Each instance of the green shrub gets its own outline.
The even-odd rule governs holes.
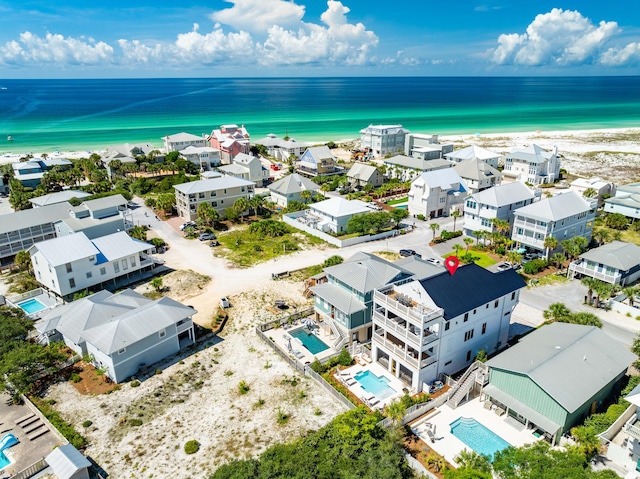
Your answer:
[[[286,424],[290,418],[290,415],[282,410],[280,407],[277,412],[277,423],[281,425]]]
[[[77,383],[81,381],[82,380],[81,376],[77,373],[72,373],[70,376],[71,381],[75,383]]]
[[[348,366],[352,365],[353,361],[353,360],[348,350],[346,348],[342,350],[338,356],[338,363],[342,366]]]
[[[139,380],[133,380],[132,382],[131,380],[130,386],[134,388],[139,387],[141,383],[140,382]]]
[[[90,427],[92,425],[92,421],[91,420],[87,420],[82,423],[82,426],[86,428],[86,427]]]
[[[143,423],[144,422],[140,419],[128,419],[127,422],[128,425],[135,427],[141,426]]]
[[[197,440],[190,440],[185,443],[184,448],[185,453],[190,455],[195,453],[198,452],[200,445]]]
[[[416,217],[418,220],[424,221],[425,219],[425,215],[421,214],[416,215]]]
[[[328,368],[324,365],[316,358],[310,366],[313,371],[319,374],[322,374],[328,371]]]
[[[241,380],[238,386],[239,392],[242,395],[246,394],[250,389],[250,388],[247,383],[243,380]]]
[[[549,263],[545,259],[539,258],[534,260],[533,260],[526,263],[522,266],[523,272],[526,274],[532,275],[536,274],[547,267]]]
[[[156,369],[155,374],[157,375],[162,374],[162,370],[160,369]]]
[[[42,413],[71,444],[78,449],[81,449],[85,447],[87,443],[86,439],[75,430],[72,425],[66,422],[57,411],[53,410],[49,404],[37,398],[31,398],[32,401]]]

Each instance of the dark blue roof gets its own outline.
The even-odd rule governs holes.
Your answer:
[[[525,282],[515,270],[511,269],[501,272],[493,273],[473,263],[465,265],[461,265],[453,275],[447,272],[421,280],[420,282],[436,305],[444,309],[444,319],[448,320],[526,286]]]

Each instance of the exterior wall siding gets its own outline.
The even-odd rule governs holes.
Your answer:
[[[533,381],[528,376],[495,368],[490,368],[489,382],[511,396],[558,424],[563,425],[567,423],[569,416],[567,411]]]

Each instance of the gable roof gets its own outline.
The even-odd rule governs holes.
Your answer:
[[[345,314],[350,314],[367,309],[366,305],[357,299],[355,295],[336,285],[331,283],[324,283],[311,287],[310,289],[314,294],[327,301]]]
[[[310,209],[317,211],[325,215],[334,217],[335,218],[362,213],[372,212],[372,209],[365,202],[358,200],[347,200],[341,197],[335,197],[313,204],[308,205]]]
[[[619,270],[626,271],[640,264],[640,246],[630,243],[619,241],[612,241],[612,242],[590,250],[580,255],[581,258],[615,268]]]
[[[335,162],[335,159],[329,148],[325,145],[323,146],[309,147],[302,155],[300,158],[301,161],[307,160],[312,160],[319,161],[323,159],[330,159]]]
[[[362,293],[366,293],[390,283],[394,281],[412,276],[411,272],[377,256],[369,253],[359,252],[354,255],[341,264],[329,267],[324,270],[327,274],[335,278],[341,282]]]
[[[489,159],[500,158],[502,155],[493,151],[480,147],[476,145],[471,145],[471,146],[461,149],[452,152],[444,155],[448,159],[455,159],[461,161],[471,159],[476,159],[480,160],[485,161]]]
[[[203,180],[199,180],[172,186],[177,190],[185,194],[194,194],[202,192],[215,191],[223,189],[241,186],[255,186],[254,182],[231,176],[222,176],[220,177]]]
[[[314,191],[320,190],[320,186],[308,179],[296,173],[286,176],[268,186],[270,191],[284,195],[289,195],[307,190]]]
[[[347,177],[367,181],[371,179],[375,176],[380,174],[375,166],[365,164],[361,163],[355,163],[347,173]]]
[[[132,255],[152,249],[153,245],[133,238],[125,232],[121,231],[108,235],[95,238],[92,241],[106,259],[108,261]]]
[[[575,215],[589,211],[591,207],[590,203],[577,193],[571,190],[552,197],[543,199],[539,201],[522,207],[515,210],[515,214],[543,221],[557,221]]]
[[[489,177],[494,177],[500,179],[502,176],[501,172],[482,160],[475,158],[471,158],[462,161],[455,166],[454,169],[462,178],[479,181]]]
[[[89,193],[77,190],[64,190],[59,192],[49,194],[29,199],[29,201],[35,205],[39,206],[43,206],[65,202],[74,197],[80,199],[85,198],[92,195]]]
[[[488,361],[489,367],[526,375],[570,413],[576,410],[619,375],[637,358],[621,344],[596,327],[563,323],[553,323],[539,328],[523,338],[520,342]]]
[[[463,193],[467,191],[466,183],[454,168],[447,168],[438,170],[423,172],[414,182],[422,180],[430,188],[436,188],[438,187],[443,190],[450,190]],[[460,186],[456,186],[457,183]]]
[[[54,267],[73,262],[82,258],[87,258],[91,256],[97,256],[100,252],[98,248],[91,242],[83,232],[59,237],[37,243],[28,249],[32,256],[36,252],[40,252],[49,264]]]
[[[80,205],[90,210],[98,210],[111,207],[120,206],[125,206],[129,203],[120,193],[115,195],[111,195],[91,200],[85,201]]]
[[[444,309],[444,319],[448,320],[493,301],[505,295],[523,288],[526,284],[516,271],[512,269],[500,272],[493,273],[471,262],[471,264],[461,265],[453,275],[446,271],[434,276],[419,281],[438,307]]]
[[[83,455],[71,444],[66,444],[56,448],[44,458],[46,462],[51,468],[58,479],[71,479],[77,471],[91,467],[91,462]]]
[[[495,207],[499,207],[527,200],[533,199],[535,196],[531,190],[523,183],[519,181],[515,181],[515,182],[493,187],[474,194],[471,196],[480,204],[487,205]]]
[[[0,215],[0,234],[19,230],[20,229],[51,223],[53,223],[58,220],[69,216],[69,210],[72,206],[67,202],[63,202],[36,208],[34,208]]]
[[[246,174],[250,172],[249,168],[240,164],[234,163],[217,167],[218,170],[221,171],[232,174]]]
[[[253,162],[258,161],[261,165],[260,159],[254,156],[246,154],[247,153],[239,153],[233,158],[232,163],[240,164],[244,165],[248,165]]]
[[[552,151],[548,151],[535,144],[524,147],[513,147],[507,157],[509,158],[513,158],[529,162],[535,164],[542,163],[549,160],[553,156],[557,154],[556,150]]]
[[[163,139],[169,142],[177,142],[198,141],[206,141],[206,139],[200,136],[199,136],[184,132],[165,136]]]

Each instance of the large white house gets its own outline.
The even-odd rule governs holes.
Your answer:
[[[192,344],[195,339],[192,317],[197,311],[165,296],[153,301],[129,289],[114,294],[105,290],[47,311],[35,325],[42,341],[48,343],[60,340],[78,354],[84,356],[89,356],[96,367],[106,369],[106,374],[115,382],[121,382],[135,374],[142,368],[147,367],[177,352],[182,348]]]
[[[504,159],[504,155],[495,152],[472,144],[471,146],[445,154],[444,157],[448,160],[459,163],[466,160],[475,159],[485,162],[494,168],[498,168],[500,161]]]
[[[197,210],[200,203],[210,203],[213,208],[223,217],[226,209],[232,207],[235,201],[239,198],[251,199],[254,195],[255,183],[247,180],[230,176],[223,176],[175,185],[176,205],[179,216],[187,221],[195,220],[198,216]]]
[[[231,164],[218,167],[217,170],[228,176],[232,176],[254,182],[257,186],[262,187],[269,175],[269,171],[262,166],[261,160],[257,157],[243,153],[239,153],[231,160]]]
[[[546,251],[544,244],[545,238],[552,236],[558,240],[558,248],[562,241],[577,236],[585,237],[588,243],[591,239],[594,219],[596,215],[597,199],[585,199],[573,191],[566,192],[519,208],[514,213],[515,217],[511,237],[519,247],[526,247],[539,251]]]
[[[503,272],[493,273],[472,263],[459,267],[453,275],[446,271],[420,280],[387,285],[374,291],[373,332],[371,347],[373,360],[418,392],[428,389],[429,383],[442,378],[442,374],[453,375],[471,364],[481,349],[490,354],[506,347],[512,312],[519,300],[519,291],[526,284],[512,268]]]
[[[81,232],[40,242],[30,247],[29,251],[36,280],[46,288],[63,297],[69,297],[75,293],[96,286],[126,282],[131,275],[145,269],[153,268],[156,264],[155,260],[149,256],[154,247],[150,244],[134,239],[124,232],[119,232],[91,240]],[[139,279],[141,274],[136,274],[134,278]]]
[[[197,166],[203,171],[209,170],[214,167],[219,166],[221,162],[221,157],[220,150],[207,146],[193,146],[191,145],[186,148],[179,151],[180,155]]]
[[[166,153],[183,150],[190,146],[199,147],[207,147],[207,139],[201,136],[194,135],[189,133],[182,132],[177,134],[168,135],[163,138],[164,142],[164,149]]]
[[[619,213],[636,220],[640,218],[640,182],[636,182],[618,187],[615,193],[615,196],[604,200],[604,210],[609,213]]]
[[[481,231],[494,232],[493,219],[509,221],[512,226],[515,210],[532,203],[539,198],[540,194],[534,194],[523,182],[514,182],[487,189],[472,195],[466,199],[464,209],[464,233],[468,236],[474,236],[475,231]]]
[[[441,144],[438,139],[438,135],[431,135],[412,133],[407,133],[405,140],[404,151],[405,155],[425,160],[443,159],[445,155],[453,151],[453,144]]]
[[[466,182],[469,192],[473,193],[487,189],[501,184],[502,178],[501,172],[487,163],[476,158],[471,158],[460,162],[455,165],[454,169]]]
[[[262,145],[266,148],[269,155],[274,157],[279,161],[286,161],[293,155],[298,157],[313,143],[299,142],[292,138],[287,140],[279,138],[275,134],[270,134],[263,138],[255,141],[255,145]]]
[[[557,152],[557,147],[550,151],[545,150],[537,145],[533,144],[526,147],[515,147],[506,155],[503,173],[505,177],[536,185],[548,183],[553,183],[559,178],[560,164],[560,158]]]
[[[409,131],[399,124],[389,125],[371,125],[361,130],[360,131],[361,148],[367,150],[376,157],[384,156],[390,153],[395,153],[403,150],[406,136]]]
[[[585,276],[591,277],[609,283],[625,286],[633,283],[640,278],[640,246],[620,241],[612,241],[612,242],[587,251],[569,265],[568,272],[570,278]]]
[[[570,183],[570,188],[580,194],[583,195],[590,190],[595,195],[591,196],[598,199],[599,206],[603,206],[605,195],[608,197],[615,193],[615,184],[596,177],[594,178],[578,178]]]
[[[313,197],[320,189],[320,186],[303,176],[296,173],[287,176],[273,183],[268,187],[271,194],[271,199],[275,204],[286,208],[291,201],[303,201],[301,194],[305,191],[310,191]]]
[[[411,183],[411,187],[408,196],[408,213],[413,216],[422,215],[426,218],[431,218],[447,216],[455,209],[460,210],[468,193],[466,183],[453,168],[424,172]]]
[[[424,172],[432,171],[454,167],[452,162],[440,158],[434,159],[423,159],[412,156],[397,155],[390,158],[384,158],[383,163],[386,178],[394,179],[398,179],[402,182],[414,180]]]
[[[69,207],[69,216],[54,222],[57,237],[82,232],[90,239],[130,229],[134,226],[131,212],[128,207],[128,201],[119,194],[86,201],[75,207]]]
[[[335,197],[316,203],[310,204],[306,217],[313,219],[312,226],[316,229],[326,232],[336,234],[346,233],[347,229],[347,223],[353,216],[365,213],[370,213],[374,210],[366,203],[359,200],[347,200],[341,197]]]

